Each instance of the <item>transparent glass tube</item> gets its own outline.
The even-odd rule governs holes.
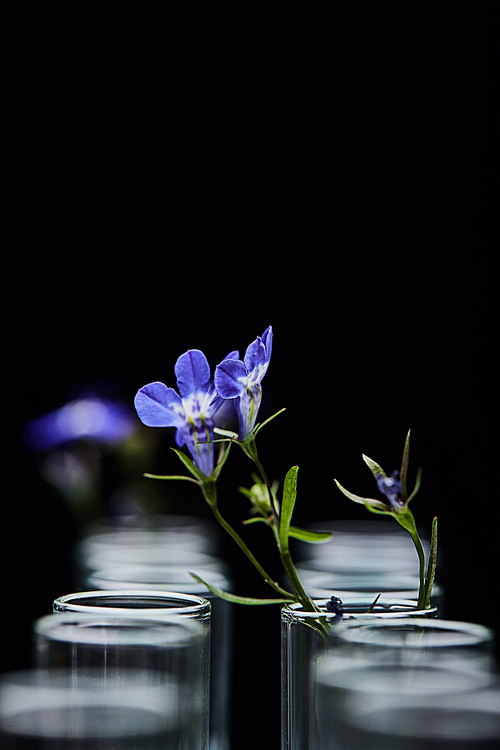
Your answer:
[[[136,548],[146,548],[152,545],[161,545],[166,551],[170,548],[180,548],[194,552],[217,554],[219,547],[220,532],[216,524],[210,520],[194,516],[170,514],[154,514],[146,516],[130,516],[101,519],[88,525],[78,548],[78,553],[84,554],[113,545],[121,546],[132,545]]]
[[[494,651],[494,634],[492,630],[480,624],[434,618],[404,618],[404,619],[348,621],[332,629],[327,647],[328,654],[323,661],[323,668],[327,665],[330,670],[347,660],[373,660],[403,666],[428,663],[433,664],[437,663],[458,666],[464,670],[496,672],[497,667]]]
[[[214,595],[190,575],[189,570],[197,573],[215,587],[227,591],[232,590],[232,581],[218,569],[198,567],[194,562],[189,568],[180,565],[142,564],[105,567],[90,574],[85,582],[88,589],[124,589],[131,590],[136,588],[161,591],[166,589],[206,597],[212,604],[211,631],[211,687],[210,736],[212,750],[229,750],[231,705],[231,662],[233,614],[233,605]]]
[[[5,750],[132,750],[179,750],[184,740],[182,729],[176,723],[178,716],[175,709],[175,689],[168,683],[147,683],[133,674],[117,681],[110,678],[104,685],[100,675],[93,675],[91,671],[76,681],[72,670],[34,669],[27,671],[3,674],[0,678],[0,746]]]
[[[136,565],[172,565],[187,570],[213,570],[227,575],[227,564],[219,558],[212,555],[179,547],[166,547],[162,544],[154,543],[144,547],[127,544],[100,545],[96,548],[91,548],[84,551],[80,549],[79,553],[75,556],[75,583],[82,588],[86,588],[89,577],[97,572],[109,568],[125,567]]]
[[[129,590],[98,590],[72,593],[58,598],[53,602],[53,612],[58,613],[76,613],[104,617],[129,617],[154,621],[177,618],[183,621],[195,621],[200,624],[202,632],[202,646],[198,666],[201,678],[203,701],[202,712],[203,722],[200,745],[204,749],[209,747],[210,693],[210,653],[211,605],[209,601],[198,596],[177,592],[143,590],[139,589]]]
[[[157,620],[121,615],[97,615],[68,612],[62,612],[41,617],[33,624],[35,664],[40,669],[68,669],[73,676],[72,684],[76,686],[82,679],[86,683],[91,675],[97,686],[104,689],[109,685],[127,684],[131,680],[137,685],[146,687],[167,684],[171,686],[170,702],[164,706],[176,719],[176,723],[182,730],[182,741],[185,746],[195,748],[200,745],[205,720],[203,713],[206,702],[203,674],[200,668],[204,647],[203,625],[195,619],[167,618]]]
[[[318,612],[304,612],[300,605],[295,604],[282,607],[281,622],[282,750],[314,750],[319,740],[316,713],[316,671],[318,660],[324,655],[327,643],[326,638],[314,626],[318,618]],[[343,600],[344,610],[343,621],[378,618],[385,619],[408,617],[435,617],[437,613],[436,607],[426,610],[418,610],[416,601],[400,599],[380,599],[372,609],[373,601],[372,597],[360,597]],[[337,617],[326,610],[327,600],[316,600],[315,604],[320,608],[322,619],[334,629]]]
[[[405,665],[360,660],[331,668],[321,663],[318,675],[316,705],[319,733],[318,747],[322,750],[349,750],[360,747],[373,748],[369,741],[365,745],[360,737],[355,737],[359,709],[375,699],[380,710],[390,709],[400,697],[405,696],[412,705],[424,697],[430,701],[436,701],[445,696],[471,696],[474,692],[492,686],[492,677],[490,673],[474,672],[461,669],[460,664],[449,664],[437,662],[418,663]]]

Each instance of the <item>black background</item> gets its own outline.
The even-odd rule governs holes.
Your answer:
[[[360,454],[370,454],[388,470],[398,467],[407,428],[412,428],[411,470],[423,465],[423,485],[413,510],[424,531],[439,516],[442,584],[446,587],[447,617],[485,623],[496,629],[498,492],[495,424],[497,364],[495,207],[498,199],[494,178],[493,3],[448,3],[419,11],[392,9],[280,17],[135,17],[9,17],[6,125],[2,326],[2,528],[4,645],[0,663],[2,671],[30,664],[30,623],[71,587],[71,553],[78,531],[68,508],[40,478],[37,459],[27,451],[20,432],[29,419],[61,405],[81,385],[105,380],[128,402],[144,383],[159,379],[172,386],[174,360],[189,348],[202,348],[214,367],[231,348],[244,348],[271,323],[276,334],[271,364],[264,381],[263,417],[285,406],[287,411],[261,433],[260,454],[270,474],[280,480],[293,463],[300,465],[296,523],[367,515],[334,489],[333,477],[360,494],[374,491]],[[235,747],[253,747],[265,724],[270,743],[279,741],[279,613],[276,609],[235,610]],[[235,488],[248,480],[248,465],[235,454],[220,487],[222,509],[238,525],[248,508]],[[237,593],[264,595],[253,571],[228,543],[225,553],[234,567]],[[243,532],[270,567],[277,563],[266,531],[253,526]],[[186,489],[178,503],[190,513],[209,514],[200,497]],[[178,469],[167,435],[157,468],[165,473]]]

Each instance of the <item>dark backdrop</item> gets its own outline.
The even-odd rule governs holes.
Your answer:
[[[172,386],[174,361],[187,348],[201,348],[214,366],[231,348],[242,350],[271,323],[275,334],[273,357],[264,382],[263,417],[285,406],[287,410],[262,433],[261,455],[271,475],[281,480],[292,463],[300,466],[296,523],[365,516],[364,508],[351,505],[333,486],[334,475],[353,490],[372,492],[371,478],[360,457],[366,452],[389,470],[398,466],[405,434],[412,427],[411,470],[423,465],[423,485],[413,510],[424,531],[438,514],[448,616],[497,626],[495,602],[498,509],[495,449],[497,238],[492,236],[496,186],[493,179],[492,4],[455,3],[429,18],[309,19],[304,30],[296,22],[256,24],[256,36],[239,32],[207,45],[200,18],[194,28],[169,22],[168,42],[153,32],[153,23],[142,18],[141,31],[87,18],[66,25],[64,34],[50,33],[50,18],[12,21],[12,73],[9,83],[8,195],[3,267],[2,499],[3,613],[9,646],[2,650],[1,669],[18,668],[30,663],[30,623],[71,586],[71,552],[79,530],[68,508],[40,476],[38,460],[23,444],[22,428],[31,418],[61,405],[81,385],[104,381],[129,404],[139,386],[157,378]],[[240,747],[254,745],[259,723],[248,719],[254,697],[265,716],[279,713],[279,612],[236,609],[235,725]],[[221,506],[235,524],[246,515],[246,504],[235,488],[247,480],[248,466],[234,455],[221,488]],[[238,552],[227,546],[239,593],[262,593],[258,581]],[[271,566],[276,564],[270,541],[261,528],[244,532]],[[197,495],[186,490],[177,502],[191,513],[208,514]],[[155,468],[167,472],[178,468],[166,437]],[[48,34],[40,39],[39,21]]]

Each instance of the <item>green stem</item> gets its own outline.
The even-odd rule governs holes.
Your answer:
[[[211,504],[211,509],[214,516],[217,521],[225,531],[229,534],[269,585],[284,597],[293,598],[293,596],[287,591],[279,586],[269,575],[257,560],[245,543],[238,534],[222,516],[216,504]]]
[[[270,506],[273,508],[275,515],[279,516],[279,509],[276,505],[271,485],[263,466],[259,460],[256,443],[254,438],[252,438],[243,443],[240,444],[245,453],[254,463],[260,475],[262,480],[266,486],[268,493]]]
[[[272,489],[266,473],[258,457],[255,442],[253,440],[252,451],[247,453],[251,458],[255,464],[267,489],[271,506],[274,510],[277,517],[272,526],[275,537],[278,544],[282,563],[287,574],[297,599],[305,610],[303,611],[320,611],[306,592],[300,579],[290,553],[287,538],[286,546],[280,545],[279,524],[279,509],[275,507]]]
[[[273,508],[275,517],[271,525],[276,540],[278,545],[282,563],[295,594],[296,598],[302,606],[305,611],[309,611],[320,612],[321,611],[307,594],[298,575],[288,547],[288,538],[285,546],[280,544],[280,537],[279,528],[280,518],[279,507],[276,507],[272,488],[266,473],[259,459],[256,444],[254,438],[241,445],[245,453],[254,463],[267,489],[271,507]],[[280,590],[279,587],[275,590]]]
[[[295,563],[294,565],[288,546],[284,549],[280,549],[280,553],[282,561],[284,567],[297,598],[305,611],[321,612],[308,595],[305,590],[296,570]]]
[[[409,530],[419,558],[419,586],[418,609],[423,609],[425,606],[426,591],[425,586],[425,553],[420,538],[416,529],[416,528]]]

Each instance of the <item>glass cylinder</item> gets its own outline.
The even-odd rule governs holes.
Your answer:
[[[380,696],[355,695],[341,718],[341,731],[345,738],[347,748],[369,748],[373,750],[491,750],[500,748],[500,687],[494,686],[485,689],[451,694],[417,696],[406,693],[394,695],[389,702]]]
[[[400,666],[419,664],[436,664],[458,666],[465,671],[495,672],[497,668],[494,652],[494,634],[492,630],[480,624],[432,618],[405,618],[403,619],[351,620],[332,629],[327,647],[328,653],[322,663],[323,669],[327,663],[331,669],[347,660],[375,660]]]
[[[92,674],[102,685],[124,683],[131,677],[136,684],[151,685],[169,683],[172,687],[179,726],[183,728],[183,744],[195,748],[200,745],[205,719],[203,713],[206,702],[202,672],[199,667],[203,657],[203,627],[198,621],[178,618],[155,620],[148,618],[134,618],[122,615],[98,615],[64,612],[41,617],[33,624],[35,664],[38,668],[65,668],[71,670],[74,684]]]
[[[215,595],[191,576],[189,570],[197,573],[210,584],[224,591],[230,591],[233,583],[224,573],[216,569],[199,567],[194,564],[188,568],[178,565],[156,565],[138,564],[137,565],[111,566],[95,571],[88,576],[85,583],[89,589],[131,589],[165,590],[188,593],[204,597],[210,601],[212,606],[211,625],[211,686],[210,735],[212,750],[229,750],[231,705],[230,697],[231,683],[231,665],[233,605]]]
[[[318,619],[318,612],[304,612],[300,604],[284,605],[281,612],[281,670],[282,692],[281,706],[282,710],[282,750],[314,750],[319,740],[317,727],[315,686],[317,661],[324,654],[326,646],[326,638],[315,625]],[[418,610],[416,601],[409,600],[381,599],[373,606],[373,600],[370,596],[343,600],[343,620],[379,618],[385,619],[407,617],[435,617],[437,613],[436,606],[426,610]],[[326,610],[327,600],[316,600],[315,603],[321,611],[321,617],[327,628],[334,627],[338,616]]]
[[[319,731],[319,741],[316,747],[322,750],[352,750],[356,748],[373,748],[370,742],[364,743],[361,736],[356,737],[357,711],[375,698],[380,709],[391,707],[399,697],[404,696],[412,703],[424,697],[433,701],[445,696],[470,695],[476,691],[490,686],[492,682],[491,674],[483,672],[471,672],[461,668],[460,663],[420,662],[405,665],[360,659],[350,662],[344,662],[343,666],[321,663],[318,669],[316,707]]]
[[[84,552],[81,549],[75,560],[74,575],[75,584],[82,589],[86,588],[90,576],[105,569],[141,565],[168,565],[182,568],[186,571],[193,570],[213,570],[227,575],[227,564],[219,558],[212,555],[187,549],[170,547],[154,543],[145,547],[125,544],[98,545],[96,549],[92,546]]]
[[[203,697],[202,713],[203,723],[199,745],[204,749],[209,747],[210,691],[210,645],[211,605],[209,601],[201,597],[183,593],[134,589],[135,590],[112,590],[77,592],[57,598],[53,604],[53,612],[58,613],[77,613],[101,617],[112,616],[130,617],[154,621],[177,618],[183,621],[197,621],[202,628],[202,644],[199,662],[197,668],[201,676],[202,693]]]
[[[33,670],[4,674],[0,679],[0,747],[4,750],[178,750],[184,745],[182,731],[176,723],[175,690],[169,683],[154,683],[136,679],[136,674],[128,675],[126,679],[102,681],[101,675],[94,676],[91,671],[76,681],[72,670]]]
[[[193,516],[170,514],[157,515],[117,517],[99,520],[88,525],[82,538],[77,546],[77,558],[90,554],[111,546],[134,548],[144,550],[151,547],[162,547],[165,552],[171,549],[180,549],[208,554],[217,555],[220,545],[220,532],[218,526],[211,520]]]

